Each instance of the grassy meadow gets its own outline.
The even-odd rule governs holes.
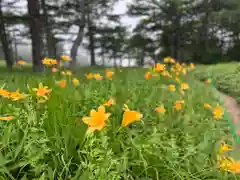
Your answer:
[[[109,69],[108,72],[112,72],[112,77],[106,74],[106,69],[87,68],[76,70],[72,74],[60,69],[56,72],[52,72],[50,67],[45,73],[32,73],[31,69],[18,67],[10,72],[0,66],[0,96],[0,120],[0,175],[0,179],[17,179],[26,180],[30,179],[47,180],[160,180],[217,180],[240,179],[237,175],[219,170],[217,158],[220,142],[224,141],[231,145],[234,141],[226,120],[222,117],[218,120],[214,119],[213,113],[210,109],[204,108],[204,104],[211,104],[214,108],[219,102],[214,89],[196,80],[192,72],[199,77],[213,67],[200,67],[195,70],[185,67],[190,71],[185,74],[180,71],[172,71],[166,66],[166,70],[153,71],[148,69],[136,68],[123,68]],[[41,89],[41,83],[50,89],[42,97],[40,92],[33,88]],[[222,86],[221,81],[222,71],[213,81],[218,86]],[[99,73],[100,75],[86,78],[85,73]],[[218,74],[222,67],[217,65],[214,73]],[[228,68],[234,77],[237,69]],[[97,120],[88,125],[84,120],[92,120]],[[226,81],[225,87],[231,88],[230,83]],[[182,83],[187,84],[190,88],[183,88]],[[170,76],[166,75],[165,71],[170,71]],[[92,119],[86,118],[92,114]],[[79,84],[72,79],[79,80]],[[105,112],[101,111],[104,106]]]
[[[225,93],[235,98],[240,104],[240,64],[238,63],[221,63],[221,64],[206,66],[199,66],[195,72],[195,76],[200,80],[211,79],[212,83],[216,86],[216,88]]]

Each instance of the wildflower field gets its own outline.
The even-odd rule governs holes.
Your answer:
[[[219,102],[214,88],[196,80],[192,72],[195,68],[193,64],[187,65],[182,65],[168,58],[163,65],[159,63],[149,69],[133,68],[102,69],[98,68],[80,69],[72,72],[63,67],[58,67],[54,61],[47,59],[42,62],[48,67],[44,73],[33,73],[21,63],[11,72],[1,68],[0,79],[1,88],[0,93],[0,134],[0,179],[9,179],[74,180],[179,180],[217,180],[240,179],[237,174],[232,173],[236,167],[226,165],[227,160],[221,160],[219,154],[230,149],[227,144],[233,145],[234,140],[224,115],[224,109]]]

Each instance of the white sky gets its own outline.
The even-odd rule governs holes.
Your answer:
[[[120,0],[119,3],[117,3],[114,9],[114,12],[118,14],[123,14],[127,12],[127,4],[131,2],[133,0]],[[123,24],[132,26],[132,28],[135,27],[138,21],[138,19],[136,18],[131,18],[128,16],[123,16],[121,20]]]

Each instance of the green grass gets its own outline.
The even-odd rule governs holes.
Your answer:
[[[216,158],[217,146],[220,140],[225,140],[231,144],[233,142],[226,120],[214,121],[210,111],[203,108],[204,103],[216,104],[218,100],[213,89],[205,86],[188,75],[181,77],[183,81],[189,84],[190,88],[184,97],[178,92],[169,93],[167,86],[174,81],[163,77],[144,80],[145,69],[130,69],[116,70],[113,80],[85,80],[83,72],[99,72],[103,74],[103,69],[80,69],[74,72],[74,76],[80,79],[80,86],[75,89],[69,78],[67,88],[63,89],[55,86],[55,81],[64,78],[60,75],[50,73],[40,74],[33,74],[30,69],[8,71],[1,67],[0,72],[0,84],[5,84],[5,88],[12,91],[18,88],[23,92],[28,93],[28,87],[36,87],[39,83],[43,83],[53,89],[50,99],[46,104],[39,105],[31,98],[21,102],[14,102],[4,99],[0,99],[0,111],[2,115],[12,115],[16,118],[11,121],[0,121],[0,179],[39,179],[104,180],[182,180],[195,180],[206,179],[217,180],[240,179],[228,173],[219,172],[216,166]],[[95,109],[112,97],[116,99],[116,105],[106,109],[111,113],[107,127],[103,130],[90,135],[86,134],[87,126],[81,121],[81,117],[88,116],[91,109]],[[127,103],[130,109],[140,111],[143,115],[143,122],[133,123],[132,128],[127,127],[119,130],[123,113],[122,108],[124,103]],[[183,98],[185,102],[183,112],[175,112],[172,107],[175,101]],[[167,111],[165,115],[158,114],[153,110],[160,104],[164,105]]]
[[[198,67],[196,71],[194,72],[196,77],[202,80],[208,78],[210,78],[217,89],[218,89],[222,92],[227,94],[235,98],[240,104],[240,64],[236,63],[228,63],[226,64],[222,64],[207,66],[202,66]]]

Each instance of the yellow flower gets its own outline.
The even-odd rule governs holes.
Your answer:
[[[74,86],[78,86],[79,84],[79,80],[77,78],[73,78],[72,83],[73,81]]]
[[[165,69],[162,73],[162,75],[166,77],[170,77],[171,78],[172,77],[168,71],[166,70]]]
[[[48,99],[48,95],[50,94],[52,90],[47,87],[49,86],[44,86],[41,82],[38,87],[39,88],[33,88],[32,90],[36,92],[36,95],[38,99],[38,102],[44,102]]]
[[[85,74],[86,78],[88,79],[92,79],[93,78],[93,74],[91,73],[87,74]]]
[[[10,98],[12,101],[16,101],[20,100],[25,99],[26,95],[24,93],[20,93],[18,88],[15,92],[10,92]]]
[[[43,64],[46,65],[50,66],[55,65],[57,64],[57,60],[55,59],[48,58],[44,58],[42,61]]]
[[[112,71],[107,70],[105,73],[105,75],[108,79],[112,79],[112,78],[114,74],[114,72]]]
[[[68,76],[72,76],[72,72],[71,71],[67,71],[64,73]]]
[[[66,88],[67,82],[66,84],[66,80],[60,80],[62,81],[58,81],[56,84],[62,88]]]
[[[107,106],[108,107],[112,106],[115,102],[113,98],[110,98],[107,102],[103,104],[103,106]]]
[[[0,120],[5,121],[9,121],[13,119],[13,117],[11,116],[8,116],[4,117],[0,117]]]
[[[50,61],[51,65],[57,65],[58,64],[56,59],[51,59]]]
[[[21,60],[17,61],[17,64],[20,65],[24,65],[25,63],[25,61]]]
[[[165,64],[157,63],[155,69],[156,72],[160,72],[165,70]]]
[[[220,155],[221,154],[228,151],[232,150],[232,148],[223,142],[222,142],[220,147],[219,150]]]
[[[97,73],[93,75],[96,80],[102,80],[102,76],[98,73]]]
[[[170,61],[170,63],[175,64],[173,63],[177,63],[176,62],[174,58],[171,58]]]
[[[148,72],[147,73],[146,72],[144,76],[146,80],[149,80],[151,78],[151,74],[152,73]]]
[[[240,173],[240,161],[235,162],[231,163],[230,164],[228,168],[229,171],[233,173]]]
[[[46,65],[51,65],[51,61],[47,58],[44,58],[42,61],[43,64]]]
[[[164,63],[175,63],[175,61],[172,57],[168,56],[169,57],[164,58]]]
[[[208,79],[203,82],[206,84],[210,84],[212,82],[210,81],[212,80]]]
[[[230,167],[232,166],[232,167],[233,170],[235,165],[235,168],[236,166],[236,165],[233,159],[230,157],[219,155],[217,155],[217,159],[220,170],[221,169],[226,171],[231,172]],[[233,167],[232,165],[234,164],[234,166]]]
[[[163,105],[160,106],[155,109],[156,112],[160,113],[165,114],[166,111]]]
[[[181,85],[181,89],[184,90],[189,89],[189,85],[185,83],[182,83]]]
[[[175,102],[174,108],[178,111],[180,111],[182,108],[183,103],[184,105],[184,101],[183,100],[179,100]]]
[[[172,84],[168,86],[168,89],[173,92],[177,90],[176,89],[175,85],[172,85]]]
[[[194,67],[196,66],[192,63],[190,63],[189,67],[192,69],[196,68]]]
[[[63,71],[60,73],[64,76],[72,76],[72,72],[70,71]]]
[[[177,100],[176,103],[179,103],[184,104],[184,100]]]
[[[122,127],[125,127],[134,122],[139,121],[140,121],[143,116],[140,112],[135,111],[131,111],[125,103],[124,106],[124,111],[122,123]]]
[[[100,106],[97,111],[93,109],[90,112],[90,116],[88,117],[83,117],[82,119],[84,123],[88,125],[88,132],[93,132],[97,130],[102,130],[105,126],[106,122],[111,114],[110,113],[106,113],[105,110],[104,106]]]
[[[209,109],[211,109],[212,108],[210,104],[205,103],[204,106],[204,108]]]
[[[67,62],[71,61],[71,58],[69,56],[63,55],[62,54],[61,58],[63,61],[67,61]]]
[[[236,161],[232,158],[227,156],[219,155],[217,157],[218,164],[220,169],[221,169],[228,172],[235,173],[240,173],[240,161]]]
[[[0,96],[4,97],[5,98],[9,98],[10,96],[10,92],[6,90],[5,90],[2,88],[0,88]]]
[[[170,63],[170,61],[171,57],[165,57],[164,59],[164,63]]]
[[[187,69],[186,68],[182,68],[182,73],[185,74],[187,73]]]
[[[218,103],[217,105],[212,111],[214,118],[215,119],[217,120],[222,118],[224,114],[224,110]]]

